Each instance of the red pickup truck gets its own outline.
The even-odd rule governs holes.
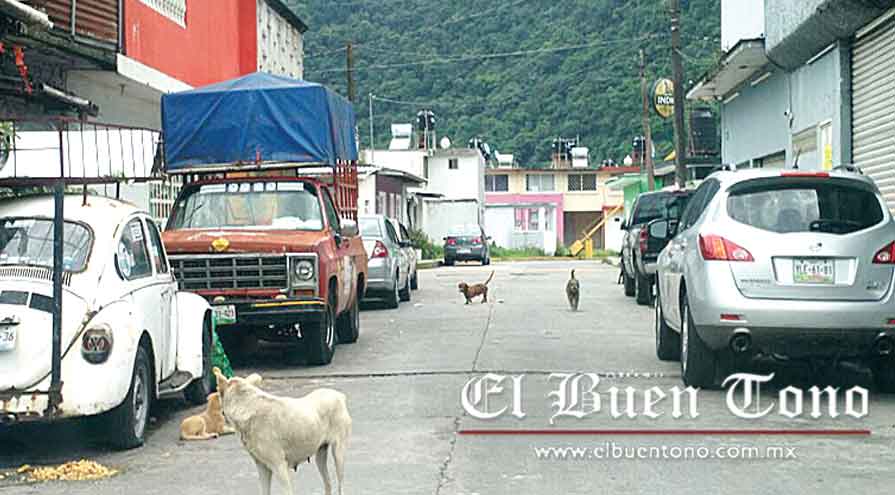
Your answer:
[[[289,344],[305,351],[310,364],[329,364],[337,342],[349,343],[357,341],[359,330],[358,304],[363,295],[367,276],[367,256],[355,221],[341,218],[330,185],[311,178],[270,176],[241,176],[194,181],[185,185],[176,201],[163,236],[172,267],[181,289],[199,294],[213,305],[217,330],[229,352],[246,353],[256,348],[259,340]]]

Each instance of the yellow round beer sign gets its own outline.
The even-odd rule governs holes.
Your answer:
[[[674,86],[673,81],[664,78],[658,80],[653,87],[653,103],[656,113],[663,118],[670,118],[674,113]]]

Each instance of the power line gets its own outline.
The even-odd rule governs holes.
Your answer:
[[[589,43],[556,47],[548,47],[526,50],[521,50],[509,52],[463,55],[451,57],[444,57],[413,62],[391,64],[371,65],[355,68],[355,72],[409,67],[429,65],[440,65],[460,62],[497,59],[539,54],[546,53],[554,53],[577,50],[596,46],[643,41],[661,36],[655,34],[633,39],[603,40]],[[345,71],[342,67],[308,71],[317,74],[322,74]]]

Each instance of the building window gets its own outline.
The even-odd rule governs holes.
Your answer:
[[[459,163],[458,159],[454,158],[453,159],[449,159],[448,165],[450,170],[457,170],[459,167]]]
[[[536,208],[529,208],[528,211],[528,231],[539,231],[539,214],[540,210]]]
[[[485,177],[485,188],[487,192],[508,192],[508,175],[489,175]]]
[[[596,181],[596,174],[570,174],[568,177],[568,191],[595,191],[597,182]]]
[[[551,174],[530,174],[526,176],[526,190],[530,192],[537,192],[554,191],[554,176]]]
[[[186,27],[185,21],[186,11],[186,0],[139,0],[144,4],[148,6],[157,12],[173,21],[182,27]]]

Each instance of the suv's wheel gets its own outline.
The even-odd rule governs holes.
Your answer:
[[[455,262],[454,260],[449,258],[445,258],[444,261],[445,266],[453,266]]]
[[[415,269],[412,276],[411,281],[411,289],[414,290],[419,290],[418,274],[416,269]]]
[[[359,304],[356,297],[349,310],[339,317],[336,330],[338,337],[340,343],[354,343],[358,340],[359,334]]]
[[[491,261],[491,260],[489,256],[485,256],[482,261],[482,265],[485,266],[490,265]]]
[[[635,294],[634,279],[628,275],[626,270],[624,268],[624,262],[622,262],[622,276],[623,280],[624,292],[625,296],[629,297],[633,297]]]
[[[686,295],[683,296],[682,307],[681,356],[680,354],[682,378],[686,386],[706,388],[714,387],[715,363],[715,355],[701,339],[694,325],[692,315]]]
[[[398,308],[400,300],[399,288],[398,285],[399,277],[399,273],[396,273],[394,282],[393,286],[385,298],[385,304],[389,309],[393,309]]]
[[[209,317],[207,315],[203,322],[202,335],[202,345],[203,367],[201,377],[195,379],[186,389],[184,393],[186,400],[194,405],[200,405],[207,402],[207,396],[215,390],[215,380],[212,370],[212,357],[214,350],[212,331]]]
[[[671,329],[665,321],[661,306],[661,296],[657,293],[655,301],[655,326],[656,354],[659,359],[665,361],[672,361],[679,360],[681,355],[681,335]]]
[[[652,284],[649,277],[642,276],[639,274],[635,274],[635,292],[637,305],[650,305],[652,302]]]
[[[143,445],[146,429],[149,423],[150,409],[153,395],[154,383],[151,362],[149,355],[145,348],[141,345],[137,349],[130,387],[123,403],[109,413],[108,430],[110,443],[117,449],[131,449]]]
[[[410,276],[407,276],[405,282],[404,288],[399,291],[399,297],[401,302],[406,302],[411,300],[411,285]]]
[[[330,293],[329,300],[317,323],[310,326],[309,331],[303,333],[302,337],[305,343],[306,350],[309,363],[313,365],[326,365],[331,362],[334,354],[335,344],[335,302],[333,294]]]

